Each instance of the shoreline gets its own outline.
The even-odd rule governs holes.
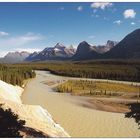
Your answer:
[[[53,92],[63,95],[67,94],[68,95],[76,97],[77,96],[77,97],[81,97],[85,98],[85,100],[86,102],[82,104],[82,103],[78,105],[92,109],[99,110],[99,111],[103,111],[115,113],[125,113],[131,110],[129,109],[128,104],[131,103],[135,103],[137,102],[137,98],[132,98],[134,99],[129,98],[125,97],[127,98],[120,97],[110,96],[107,97],[103,95],[101,96],[86,95],[74,95],[71,93],[59,92],[55,89],[57,86],[66,82],[69,80],[70,80],[74,79],[70,77],[66,77],[62,76],[63,78],[67,78],[65,80],[61,80],[56,82],[52,81],[45,82],[43,83],[50,87],[53,91]],[[116,93],[132,94],[132,92],[118,92]],[[79,80],[85,80],[85,78],[73,78],[76,80],[74,81]],[[120,81],[115,81],[115,84],[119,84],[121,83],[117,83]],[[127,85],[133,84],[131,83],[124,83]],[[49,71],[45,71],[48,72],[51,74],[53,74]],[[58,77],[61,77],[59,74]],[[95,80],[93,79],[92,79],[93,81]],[[107,82],[103,81],[106,83],[107,83]],[[110,84],[111,82],[111,81],[109,82]],[[116,98],[116,102],[115,100]],[[68,78],[70,79],[67,79]]]
[[[6,109],[10,109],[9,108],[16,114],[17,114],[20,120],[25,120],[25,127],[27,127],[43,133],[44,134],[48,137],[70,137],[69,135],[58,123],[54,122],[54,121],[51,115],[48,111],[49,110],[45,109],[39,105],[35,105],[25,104],[23,103],[22,99],[21,99],[25,89],[26,89],[26,85],[25,88],[22,88],[18,86],[14,86],[5,82],[1,81],[0,82],[0,96],[1,94],[0,101],[1,105],[2,103],[2,108]],[[32,78],[32,80],[28,81],[29,82],[33,80]],[[27,80],[26,83],[27,84]]]
[[[140,133],[137,125],[133,119],[129,119],[125,117],[123,113],[115,113],[103,111],[96,110],[81,106],[82,103],[86,103],[88,102],[84,99],[88,99],[89,98],[74,96],[72,96],[65,94],[62,95],[55,92],[50,89],[54,86],[52,85],[46,85],[45,82],[49,82],[52,81],[56,82],[63,81],[64,77],[54,75],[49,73],[50,72],[42,71],[36,71],[37,74],[36,78],[29,83],[22,97],[23,102],[33,104],[31,105],[37,104],[41,105],[44,108],[48,110],[55,120],[57,122],[69,133],[71,137],[125,137],[139,137]]]
[[[44,114],[44,113],[50,117],[49,119],[53,122],[54,120],[54,126],[59,128],[63,133],[64,131],[64,137],[70,137],[68,133],[63,129],[65,128],[63,128],[56,122],[55,121],[49,112],[41,106],[37,105],[32,105],[35,106],[39,106],[41,112]],[[30,78],[25,80],[24,82],[25,82],[23,86],[22,85],[23,90],[20,97],[21,101],[22,104],[27,106],[28,104],[23,104],[23,103],[21,98],[22,96],[22,95],[27,87],[27,84],[32,81],[32,80],[36,78],[35,76],[34,78]],[[29,105],[29,106],[31,105],[29,104]],[[42,132],[44,132],[43,130]],[[54,137],[56,137],[55,135]],[[47,116],[46,115],[46,117],[47,117]],[[47,135],[48,135],[48,134],[47,133]],[[61,136],[60,135],[60,137],[61,137]],[[62,135],[62,137],[63,137],[63,136]]]
[[[125,105],[120,103],[116,103],[114,102],[108,101],[97,99],[90,99],[86,102],[89,102],[89,104],[82,104],[82,106],[97,110],[108,112],[115,113],[125,113],[130,111],[130,109]]]
[[[140,86],[140,82],[126,81],[113,80],[107,79],[103,79],[89,78],[76,77],[68,76],[61,75],[54,73],[50,70],[40,70],[38,71],[42,71],[51,72],[49,73],[55,75],[59,77],[59,76],[62,77],[71,79],[76,80],[80,80],[81,79],[85,80],[89,80],[97,82],[101,82],[99,81],[104,82],[115,83],[119,83],[122,84],[120,83],[129,85],[133,84],[135,86]]]

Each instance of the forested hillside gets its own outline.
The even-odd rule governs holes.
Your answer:
[[[27,68],[21,67],[23,68],[13,65],[4,65],[0,64],[0,80],[4,81],[11,84],[16,85],[22,86],[24,80],[26,79],[35,77],[35,72],[29,67],[25,67]]]

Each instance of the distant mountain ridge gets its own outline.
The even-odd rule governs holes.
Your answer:
[[[51,60],[62,60],[68,58],[69,58],[74,55],[76,50],[72,47],[67,47],[62,44],[58,43],[53,47],[49,47],[45,48],[45,49],[37,54],[34,54],[36,53],[30,55],[30,56],[25,59],[27,61],[34,61],[32,60],[36,61]]]
[[[86,41],[81,42],[78,46],[77,49],[77,50],[75,54],[72,58],[73,60],[77,60],[90,59],[92,57],[93,58],[98,56],[98,53],[96,51],[96,47],[94,46],[89,45]]]
[[[116,58],[120,58],[125,59],[136,58],[136,59],[140,58],[140,29],[138,29],[134,31],[129,34],[122,40],[112,49],[108,52],[103,55],[102,58],[108,59],[113,58],[111,59]]]
[[[90,45],[85,41],[82,42],[78,45],[77,50],[75,54],[72,58],[72,60],[84,60],[93,59],[97,59],[101,57],[101,54],[103,54],[111,50],[117,43],[118,42],[108,40],[106,44],[107,45],[99,46],[92,46]]]
[[[31,53],[24,51],[20,52],[16,51],[17,52],[10,52],[5,55],[4,58],[1,58],[1,61],[9,63],[15,63],[24,61],[26,57],[27,58],[30,54]]]
[[[89,45],[86,45],[86,42],[84,46],[80,43],[78,46],[78,48],[84,47],[85,46],[87,48],[88,46],[89,50],[87,49],[84,51],[84,55],[80,56],[81,55],[79,49],[77,49],[76,54],[71,58],[74,60],[79,60],[96,59],[140,59],[140,29],[137,29],[129,34],[125,37],[119,43],[110,41],[108,41],[106,46],[105,47],[103,46],[94,47],[94,49],[90,49],[93,47]],[[82,53],[82,48],[81,51]]]
[[[34,58],[40,53],[38,52],[34,52],[29,55],[29,56],[25,58],[25,60],[30,61],[30,60],[34,60]]]
[[[123,39],[119,42],[108,40],[106,44],[104,45],[99,45],[97,46],[88,44],[86,41],[79,43],[77,50],[71,46],[69,47],[67,47],[62,44],[58,43],[53,47],[47,47],[43,50],[39,52],[30,53],[26,52],[9,52],[5,57],[0,59],[0,62],[13,62],[32,61],[37,61],[56,60],[71,60],[75,61],[78,60],[78,61],[82,60],[99,59],[140,59],[140,29],[137,29],[129,34]]]
[[[77,59],[76,57],[77,53],[80,53],[78,57],[78,59],[88,59],[92,58],[93,54],[93,50],[96,55],[94,56],[98,56],[98,53],[104,53],[108,51],[114,47],[116,43],[115,41],[109,41],[111,40],[107,41],[107,44],[101,47],[97,46],[96,48],[96,46],[92,46],[90,45],[85,41],[82,42],[78,45],[77,50],[71,45],[70,47],[67,47],[62,44],[58,43],[53,47],[47,47],[43,50],[40,52],[35,52],[29,55],[25,60],[26,61],[37,61],[54,60],[70,60],[74,58],[74,59],[76,58]],[[90,55],[89,53],[87,58],[86,58],[87,52],[90,52]]]
[[[118,44],[118,42],[114,41],[108,40],[106,44],[107,45],[100,45],[96,47],[96,52],[101,53],[105,53],[111,50],[112,48]]]

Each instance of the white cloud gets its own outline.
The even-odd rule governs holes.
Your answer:
[[[106,8],[113,6],[113,3],[107,2],[95,2],[91,4],[92,9],[93,8],[97,8],[98,10],[98,8],[104,10]]]
[[[39,34],[27,33],[27,34],[15,37],[1,38],[0,41],[0,46],[5,47],[11,47],[9,46],[13,47],[11,46],[16,47],[22,46],[29,43],[42,39],[42,36]]]
[[[36,34],[28,32],[29,33],[27,33],[23,35],[12,37],[11,36],[4,38],[0,38],[0,57],[1,57],[5,56],[8,52],[19,51],[19,52],[24,51],[32,52],[36,51],[40,51],[40,49],[33,48],[33,45],[44,38],[42,35],[38,34]],[[32,47],[30,48],[26,47],[28,46]]]
[[[136,23],[135,22],[131,22],[131,25],[135,25]]]
[[[30,33],[25,34],[20,36],[11,37],[11,36],[4,38],[0,38],[0,57],[2,57],[10,51],[23,51],[22,47],[23,49],[24,47],[24,50],[31,52],[35,50],[39,51],[36,49],[30,49],[27,47],[30,46],[32,48],[33,48],[33,47],[35,44],[36,43],[44,38],[42,35],[38,34]],[[15,49],[17,48],[22,48],[20,49]]]
[[[0,31],[0,36],[8,36],[9,34],[9,33],[2,31]]]
[[[39,40],[43,37],[39,34],[36,34],[29,32],[28,33],[22,36],[18,37],[23,43],[29,43],[27,42]]]
[[[123,14],[124,16],[124,18],[135,18],[136,14],[136,12],[132,9],[128,9],[126,10],[125,10]]]
[[[117,20],[112,23],[120,25],[122,22],[121,20]]]
[[[83,9],[83,7],[82,6],[78,6],[77,9],[78,11],[82,11]]]
[[[26,51],[30,53],[37,52],[41,51],[43,49],[33,48],[15,48],[14,51],[23,52],[21,51]]]

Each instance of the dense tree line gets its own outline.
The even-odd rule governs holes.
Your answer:
[[[34,70],[30,69],[32,68],[26,67],[21,67],[23,68],[16,66],[0,65],[0,80],[2,80],[6,82],[11,84],[16,85],[22,86],[24,80],[26,79],[35,77],[35,73]]]
[[[34,63],[30,63],[18,64],[19,67],[27,67],[29,66],[33,68],[31,69],[47,70],[51,71],[54,74],[65,76],[78,77],[88,78],[105,79],[115,80],[126,81],[131,81],[140,82],[140,61],[125,60],[104,60],[100,61],[96,60],[97,61],[92,61],[74,62],[54,62]]]

